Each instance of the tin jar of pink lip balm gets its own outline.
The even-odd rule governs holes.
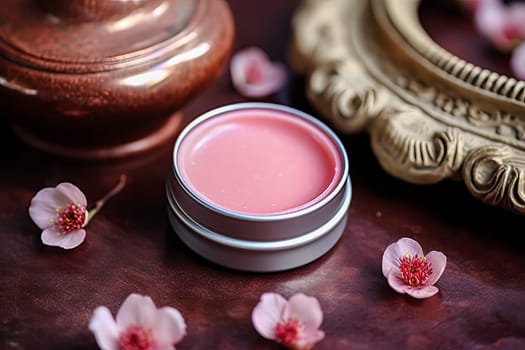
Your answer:
[[[217,108],[197,118],[182,131],[175,144],[173,156],[173,168],[167,182],[168,214],[174,230],[184,243],[200,255],[218,264],[240,270],[265,272],[284,270],[300,266],[319,258],[334,246],[344,231],[351,198],[351,184],[348,174],[348,159],[342,143],[330,129],[316,119],[296,109],[269,103],[240,103]]]

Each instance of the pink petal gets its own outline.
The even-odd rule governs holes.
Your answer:
[[[87,201],[85,196],[81,190],[76,186],[70,183],[64,182],[66,183],[61,183],[56,186],[56,188],[60,191],[69,199],[69,203],[78,204],[82,205],[83,207],[87,206]]]
[[[45,229],[53,225],[57,215],[57,209],[43,202],[38,202],[33,204],[29,208],[29,214],[33,222],[41,229]]]
[[[400,252],[399,246],[397,242],[389,245],[385,250],[383,254],[382,261],[382,270],[383,274],[387,279],[392,270],[398,270],[400,262],[399,260],[402,255],[401,250]]]
[[[391,287],[393,289],[397,292],[402,294],[406,293],[406,291],[409,286],[407,286],[399,274],[399,273],[393,271],[387,276],[388,283]]]
[[[396,242],[389,245],[385,250],[382,260],[382,270],[383,274],[387,279],[392,269],[398,269],[399,265],[399,259],[404,255],[408,253],[409,255],[413,256],[417,254],[419,256],[424,256],[423,251],[421,245],[416,241],[410,238],[405,237],[400,239]]]
[[[303,334],[301,339],[297,341],[298,342],[291,347],[291,348],[295,350],[308,350],[312,348],[315,344],[325,338],[325,334],[323,331],[319,330],[315,330],[315,331],[308,332],[308,334]]]
[[[53,221],[56,217],[57,212],[57,208],[62,208],[66,206],[70,203],[68,198],[60,191],[55,188],[44,188],[37,193],[33,198],[29,210],[29,214],[31,218],[39,228],[44,229],[53,225]]]
[[[427,287],[428,286],[434,285],[439,279],[443,273],[446,267],[447,259],[445,255],[441,252],[435,251],[430,251],[426,256],[426,261],[430,264],[432,269],[432,273],[429,277],[426,283]]]
[[[131,325],[141,325],[152,329],[155,323],[156,309],[155,305],[150,297],[136,294],[130,294],[123,303],[117,313],[116,318],[116,323],[120,329],[126,329]]]
[[[41,237],[42,242],[47,245],[54,246],[59,246],[59,242],[62,240],[64,235],[62,234],[53,226],[53,227],[48,228],[43,231]]]
[[[276,293],[264,293],[261,297],[260,302],[257,304],[252,313],[252,323],[259,334],[265,338],[275,340],[275,327],[282,319],[283,312],[288,302],[280,295]]]
[[[33,197],[32,202],[44,202],[49,204],[47,205],[51,205],[56,208],[64,207],[70,203],[70,199],[61,191],[56,188],[51,187],[47,187],[42,189]]]
[[[80,229],[72,231],[71,232],[65,235],[64,234],[64,239],[60,242],[59,246],[65,249],[71,249],[76,247],[80,245],[85,239],[86,235],[86,231],[83,229]]]
[[[54,226],[50,226],[52,227],[47,228],[42,232],[41,239],[44,244],[51,246],[57,246],[66,249],[71,249],[76,247],[81,244],[84,240],[86,235],[86,230],[82,229],[75,230],[69,233],[65,234],[60,233]]]
[[[103,350],[119,350],[118,339],[119,335],[119,331],[117,326],[110,312],[106,307],[101,306],[96,308],[90,321],[89,326],[90,331],[94,334],[97,343],[99,347]]]
[[[522,44],[519,46],[513,51],[511,59],[511,67],[516,78],[520,79],[521,80],[525,80],[525,44]]]
[[[410,287],[406,289],[406,293],[411,296],[417,299],[421,299],[428,298],[437,294],[439,290],[437,287],[433,286],[423,286],[425,287],[416,288],[412,288]]]
[[[286,68],[283,64],[270,62],[268,56],[260,49],[256,47],[252,47],[240,51],[232,57],[230,68],[232,83],[239,93],[247,97],[261,97],[269,95],[281,89],[285,83],[287,78]],[[251,68],[257,69],[260,74],[259,80],[252,82],[248,81],[248,73]]]
[[[314,297],[310,297],[300,293],[292,296],[285,307],[283,314],[283,319],[294,318],[301,322],[305,328],[310,330],[315,331],[320,327],[323,319],[323,314],[318,300]]]
[[[399,247],[399,249],[402,254],[400,257],[403,255],[407,254],[407,253],[412,256],[417,255],[421,257],[424,256],[423,250],[420,244],[416,241],[410,238],[404,237],[397,241],[397,243]]]
[[[157,310],[154,324],[152,329],[154,338],[157,345],[162,348],[164,346],[171,346],[176,343],[177,343],[183,338],[186,333],[186,324],[180,312],[174,308],[168,307],[164,307],[158,310]]]
[[[407,294],[415,298],[420,299],[426,298],[430,297],[434,295],[439,291],[437,287],[431,285],[427,285],[423,287],[417,288],[413,288],[405,284],[400,276],[393,273],[388,276],[388,282],[391,287],[397,292],[401,294]]]

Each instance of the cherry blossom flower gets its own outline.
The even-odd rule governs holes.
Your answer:
[[[319,302],[316,298],[307,296],[301,293],[293,295],[288,301],[280,295],[275,293],[264,293],[261,297],[260,301],[254,309],[252,313],[252,321],[255,328],[260,335],[267,339],[273,340],[292,350],[309,350],[318,342],[324,338],[325,333],[319,329],[322,322],[323,316]]]
[[[238,52],[232,57],[230,65],[230,70],[232,81],[234,86],[241,95],[248,97],[263,97],[271,94],[282,88],[286,82],[287,78],[287,74],[285,66],[281,63],[271,62],[265,52],[256,47],[250,47]]]
[[[174,345],[182,340],[186,332],[186,324],[181,314],[177,309],[170,307],[164,307],[157,309],[154,303],[150,297],[136,294],[130,294],[118,310],[115,321],[108,308],[104,306],[100,306],[95,309],[89,324],[89,329],[95,336],[98,346],[103,350],[175,350]]]
[[[389,245],[384,252],[382,262],[382,271],[390,286],[397,292],[403,294],[405,293],[415,298],[421,299],[430,297],[434,295],[439,291],[435,284],[441,276],[445,269],[447,260],[446,256],[442,252],[432,251],[425,256],[423,252],[422,248],[418,242],[409,238],[402,238],[396,242]]]
[[[480,0],[475,10],[474,17],[476,26],[482,35],[486,37],[499,49],[503,51],[508,51],[512,49],[525,39],[525,4],[521,3],[511,3],[506,5],[500,0]]]
[[[40,190],[32,199],[29,209],[29,214],[31,218],[38,227],[43,230],[41,237],[42,242],[47,245],[60,247],[66,249],[71,249],[76,247],[84,241],[86,234],[84,228],[108,200],[123,189],[126,180],[125,176],[122,175],[117,185],[107,194],[103,198],[96,202],[96,206],[90,211],[87,210],[87,201],[85,196],[81,190],[76,186],[67,182],[58,184],[55,188],[50,187]]]

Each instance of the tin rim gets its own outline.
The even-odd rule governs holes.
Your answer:
[[[352,190],[350,178],[345,181],[344,197],[336,213],[330,219],[314,230],[292,238],[276,241],[251,241],[234,238],[223,235],[213,231],[201,225],[184,212],[173,196],[168,181],[166,188],[170,213],[176,216],[184,225],[197,234],[207,240],[222,245],[243,250],[262,251],[271,251],[293,249],[313,242],[319,239],[328,233],[348,214],[348,210],[352,199]]]
[[[189,197],[200,205],[216,213],[236,219],[247,221],[277,221],[291,219],[305,215],[315,211],[330,202],[333,198],[339,194],[347,182],[348,176],[348,159],[345,148],[340,140],[334,132],[327,126],[317,119],[306,113],[294,108],[273,103],[259,102],[247,102],[232,104],[216,108],[203,114],[194,120],[183,129],[176,141],[173,152],[173,171],[176,180]],[[184,180],[179,170],[177,158],[181,145],[186,136],[196,127],[207,120],[225,113],[241,110],[248,110],[255,109],[275,110],[283,112],[291,116],[304,119],[312,124],[323,132],[329,137],[336,147],[342,160],[342,167],[343,167],[339,181],[332,191],[323,198],[309,206],[295,211],[279,214],[264,214],[259,215],[240,213],[217,206],[195,193]]]

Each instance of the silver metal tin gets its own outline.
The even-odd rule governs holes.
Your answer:
[[[267,103],[239,103],[218,108],[206,113],[193,121],[181,132],[174,146],[172,172],[168,178],[166,189],[169,204],[168,213],[170,221],[176,233],[184,243],[200,255],[218,264],[239,270],[265,272],[285,270],[300,266],[319,258],[334,246],[344,231],[352,195],[351,184],[348,174],[348,159],[343,145],[334,133],[321,122],[305,113],[289,107]],[[331,139],[336,146],[343,163],[341,177],[332,191],[319,201],[305,208],[290,213],[271,215],[250,215],[227,210],[216,206],[194,192],[184,180],[178,168],[177,158],[182,141],[197,126],[209,119],[232,111],[266,109],[287,114],[292,118],[302,118],[315,126]]]

